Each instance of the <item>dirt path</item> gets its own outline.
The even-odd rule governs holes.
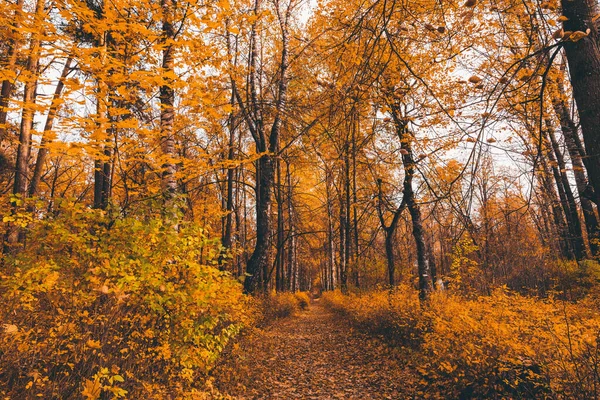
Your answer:
[[[311,306],[310,310],[302,313],[298,316],[278,321],[268,328],[244,337],[215,372],[215,384],[223,392],[240,399],[399,399],[414,398],[407,390],[411,378],[396,352],[377,340],[355,331],[316,301]]]

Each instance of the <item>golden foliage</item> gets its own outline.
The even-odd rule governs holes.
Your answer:
[[[499,288],[492,295],[469,300],[445,293],[437,293],[425,304],[419,306],[416,293],[412,288],[402,287],[394,292],[377,292],[361,296],[344,296],[338,292],[324,294],[324,299],[331,308],[345,315],[357,326],[384,335],[396,344],[417,349],[410,357],[414,367],[420,374],[420,396],[427,398],[542,398],[546,397],[577,398],[597,398],[599,379],[597,373],[600,317],[588,307],[566,303],[552,298],[540,299],[518,295]]]
[[[0,293],[4,306],[0,315],[4,328],[0,336],[0,351],[3,355],[0,365],[5,382],[11,383],[1,391],[3,396],[61,398],[83,397],[89,399],[109,397],[152,398],[185,397],[200,390],[205,376],[230,339],[246,324],[251,324],[251,305],[242,293],[238,282],[214,267],[219,251],[217,243],[207,239],[203,230],[194,224],[180,223],[178,232],[160,219],[131,217],[118,220],[109,220],[106,213],[65,202],[56,215],[30,227],[30,246],[13,259],[5,259],[5,264],[15,266],[3,277]]]

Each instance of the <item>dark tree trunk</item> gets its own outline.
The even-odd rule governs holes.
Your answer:
[[[566,174],[564,173],[565,167],[563,158],[553,133],[549,127],[546,133],[551,147],[547,152],[553,174],[558,191],[568,228],[568,236],[567,240],[571,243],[571,248],[573,252],[572,256],[578,260],[582,259],[585,253],[585,249],[581,229],[581,225],[574,197]]]
[[[283,188],[283,183],[281,177],[281,164],[279,158],[277,161],[276,185],[277,189],[276,191],[277,211],[277,230],[276,237],[277,235],[276,256],[276,281],[275,285],[278,293],[284,291],[285,285],[284,280],[285,250],[284,245],[285,247],[284,229],[285,231]]]
[[[551,206],[554,225],[556,229],[557,239],[559,246],[561,255],[565,258],[573,258],[573,253],[571,243],[568,239],[568,229],[565,220],[563,209],[561,206],[561,201],[558,196],[554,186],[551,181],[550,173],[551,173],[545,157],[541,157],[543,167],[541,181],[544,194],[546,198],[547,202]]]
[[[255,142],[257,153],[261,154],[257,163],[256,186],[256,221],[257,227],[255,249],[247,264],[247,275],[244,286],[246,292],[254,292],[259,286],[260,280],[258,275],[262,275],[262,289],[267,290],[271,252],[271,199],[275,177],[275,159],[279,146],[279,142],[282,120],[282,114],[287,104],[288,79],[287,74],[289,63],[289,27],[291,8],[290,3],[284,15],[281,11],[280,3],[276,2],[276,12],[282,34],[281,49],[281,56],[277,81],[275,106],[272,112],[274,120],[268,133],[265,128],[263,117],[263,102],[259,100],[259,92],[258,87],[260,80],[258,68],[259,46],[257,21],[253,24],[251,34],[251,47],[249,64],[250,74],[248,79],[250,103],[247,108],[236,89],[236,96],[244,117]],[[261,11],[261,0],[255,0],[254,7],[254,13],[258,17]]]
[[[553,167],[554,172],[557,185],[562,188],[566,202],[564,206],[570,233],[570,239],[573,243],[574,255],[577,260],[581,260],[585,255],[585,247],[582,232],[582,228],[577,206],[566,171],[566,165],[558,143],[549,124],[547,132],[554,155],[550,160],[556,162],[557,167]]]
[[[271,197],[274,180],[274,161],[272,156],[265,154],[257,161],[256,224],[256,242],[254,251],[248,262],[246,271],[248,275],[245,280],[244,284],[245,292],[252,293],[260,288],[265,289],[265,283],[266,277],[264,273],[270,264],[271,226],[271,205],[272,201]]]
[[[419,298],[423,300],[427,299],[429,294],[432,289],[430,269],[430,257],[426,243],[426,237],[422,221],[422,217],[420,207],[417,202],[413,187],[413,180],[416,168],[411,146],[412,138],[407,125],[408,123],[400,118],[394,111],[392,114],[397,130],[397,134],[401,144],[402,158],[405,175],[403,186],[403,201],[405,202],[411,216],[413,237],[416,244],[417,262],[418,266]]]
[[[585,168],[583,160],[585,157],[585,152],[579,138],[577,126],[571,117],[568,106],[565,103],[563,97],[565,91],[561,84],[557,84],[558,94],[552,101],[554,110],[560,121],[561,129],[571,161],[577,189],[582,209],[592,255],[595,256],[598,252],[598,246],[597,242],[600,237],[600,231],[598,222],[592,201],[586,197],[586,189],[588,185],[588,181],[585,172]]]
[[[395,265],[394,242],[394,238],[397,226],[402,212],[406,206],[406,202],[403,200],[398,208],[394,210],[392,220],[389,225],[386,225],[384,214],[387,204],[387,202],[384,198],[382,188],[382,182],[379,178],[377,182],[378,190],[378,213],[381,225],[384,232],[385,240],[386,261],[387,263],[388,281],[391,289],[396,286]]]
[[[598,205],[598,196],[600,196],[600,61],[599,34],[593,19],[599,14],[597,0],[562,0],[562,6],[563,14],[567,19],[563,24],[565,31],[577,31],[586,32],[589,28],[589,35],[576,42],[565,41],[564,45],[569,67],[571,84],[573,89],[573,95],[577,106],[587,157],[585,162],[590,182],[594,189],[595,201]]]
[[[9,41],[5,63],[3,63],[3,69],[14,72],[15,78],[17,75],[17,69],[16,69],[19,52],[19,39],[20,33],[18,32],[21,24],[21,15],[24,3],[24,0],[18,0],[16,6],[17,7],[14,16],[14,23],[12,29],[13,36]],[[1,145],[6,136],[6,125],[8,114],[8,106],[14,90],[14,79],[3,79],[0,91],[0,143]]]
[[[29,163],[34,115],[35,91],[36,93],[38,68],[40,53],[40,41],[34,34],[30,43],[28,56],[26,65],[26,69],[29,75],[24,85],[23,96],[23,103],[21,117],[19,139],[15,169],[15,173],[13,189],[13,194],[20,197],[24,201],[28,193]],[[7,243],[11,245],[24,241],[24,234],[23,230],[16,226],[10,225],[7,231]],[[37,0],[36,4],[35,15],[36,20],[41,20],[44,13],[44,0]],[[13,202],[12,207],[14,212],[19,205]]]

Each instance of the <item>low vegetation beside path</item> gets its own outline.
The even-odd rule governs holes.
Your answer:
[[[579,304],[572,304],[552,298],[542,299],[527,297],[500,288],[491,295],[468,299],[448,293],[435,293],[426,304],[420,304],[417,292],[411,288],[400,287],[394,292],[383,291],[360,295],[344,295],[338,291],[325,293],[323,297],[325,304],[360,329],[383,336],[396,346],[405,348],[408,361],[419,375],[419,396],[430,398],[552,398],[591,399],[600,397],[600,380],[598,368],[600,353],[599,343],[600,317],[596,311],[597,305],[591,296]]]

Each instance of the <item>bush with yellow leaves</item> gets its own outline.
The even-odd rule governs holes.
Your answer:
[[[301,310],[304,310],[308,308],[310,301],[308,294],[301,292],[296,293],[284,292],[282,293],[272,293],[261,298],[260,299],[261,310],[260,314],[262,318],[262,324],[267,324],[277,319],[289,317],[294,315]]]
[[[584,304],[572,304],[551,298],[543,299],[522,296],[499,288],[492,295],[469,300],[445,293],[435,293],[426,304],[418,304],[416,291],[405,287],[393,293],[379,292],[361,296],[344,296],[338,292],[325,294],[326,304],[345,315],[360,327],[384,334],[398,344],[411,346],[415,351],[407,353],[420,377],[419,396],[425,398],[559,398],[590,399],[600,397],[600,378],[598,372],[600,357],[600,317],[594,309]]]
[[[6,258],[0,286],[2,331],[0,335],[0,393],[3,398],[155,398],[199,398],[204,377],[230,339],[246,324],[252,323],[251,305],[243,294],[239,282],[214,267],[219,254],[218,242],[209,240],[198,226],[180,222],[177,229],[160,218],[144,217],[109,220],[105,212],[87,209],[73,204],[66,204],[55,212],[57,216],[30,225],[26,249],[10,259]]]
[[[299,306],[301,310],[306,310],[309,308],[310,304],[310,297],[308,293],[306,292],[298,292],[294,294],[296,295],[295,296]]]
[[[391,292],[385,291],[373,292],[366,295],[351,294],[347,296],[338,291],[324,293],[323,300],[328,307],[343,315],[353,324],[362,329],[384,337],[396,345],[415,348],[420,346],[423,336],[430,328],[428,319],[424,318],[420,310],[418,295],[413,289],[406,286],[402,286]]]

